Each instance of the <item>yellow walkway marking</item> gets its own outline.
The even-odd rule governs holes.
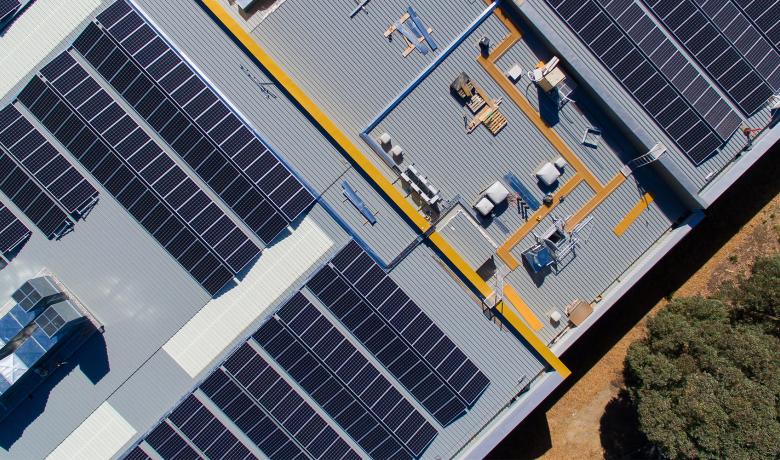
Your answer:
[[[497,249],[498,256],[513,270],[520,266],[520,262],[510,252],[537,224],[540,220],[549,214],[559,201],[560,196],[568,194],[583,181],[595,192],[595,196],[568,221],[567,226],[571,228],[581,221],[609,196],[625,179],[623,175],[619,173],[605,185],[600,182],[555,130],[546,124],[539,114],[522,93],[501,71],[495,62],[522,38],[521,32],[499,7],[493,12],[510,32],[487,58],[478,55],[477,61],[542,134],[576,172],[572,178],[555,192],[553,206],[541,208]]]
[[[217,0],[200,0],[222,24],[266,70],[306,112],[373,181],[398,208],[424,233],[430,228],[430,224],[400,192],[337,126],[284,71],[276,62],[229,13]],[[438,232],[433,232],[429,237],[430,241],[476,290],[487,300],[495,292]],[[564,378],[571,374],[568,369],[509,308],[503,308],[507,313],[505,317],[535,350]]]
[[[560,360],[529,328],[520,318],[514,310],[504,302],[500,301],[493,310],[502,317],[541,355],[564,379],[572,373]]]
[[[644,193],[644,194],[637,203],[624,217],[616,226],[614,229],[615,235],[622,236],[625,232],[634,222],[649,206],[654,200],[653,196],[648,193]]]
[[[505,284],[503,291],[505,299],[510,302],[534,331],[537,331],[543,328],[543,324],[522,299],[517,291],[509,284]]]

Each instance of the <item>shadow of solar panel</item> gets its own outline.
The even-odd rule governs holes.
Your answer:
[[[253,337],[344,430],[373,458],[406,457],[419,457],[437,435],[437,431],[414,408],[332,325],[323,338],[315,342],[312,337],[303,338],[295,335],[277,319],[272,319],[262,326]],[[362,386],[354,378],[357,373],[371,373],[368,387]],[[307,367],[303,369],[297,366],[302,363]],[[291,302],[296,302],[295,296]]]
[[[690,0],[641,0],[655,15],[728,95],[747,116],[751,115],[763,107],[773,92],[767,83],[761,78],[723,34],[710,22],[705,14]]]
[[[27,171],[31,176],[35,177],[38,181],[69,213],[77,215],[93,202],[98,194],[94,188],[22,115],[14,106],[9,105],[0,112],[0,143]],[[50,122],[53,126],[63,126],[67,122],[56,119]],[[66,107],[59,107],[65,111],[61,119],[69,119],[70,115]],[[76,127],[71,123],[64,127],[69,130]]]
[[[178,110],[180,130],[171,130],[171,136],[166,136],[162,127],[154,126],[169,143],[175,142],[173,133],[180,134],[192,126],[222,158],[223,162],[238,166],[235,156],[252,141],[261,142],[252,132],[221,100],[199,75],[194,72],[172,47],[167,44],[141,16],[122,0],[119,0],[104,13],[98,16],[97,20],[112,38],[114,48],[102,45],[108,35],[101,36],[100,29],[92,23],[76,42],[76,47],[118,91],[124,92],[114,83],[120,73],[112,74],[113,66],[104,72],[100,65],[118,49],[122,49],[126,59],[137,65],[131,73],[141,72],[144,77],[133,91],[140,93],[143,86],[152,87],[167,99],[158,101],[152,105],[173,104]],[[257,166],[251,172],[245,169],[251,165],[241,166],[235,174],[240,174],[251,182],[273,204],[274,212],[281,212],[288,224],[294,221],[313,204],[314,198],[308,191],[273,154],[269,152],[270,163],[258,175]],[[275,176],[271,186],[258,184],[277,164],[285,171],[285,175]],[[282,183],[287,184],[281,193],[271,195]],[[143,108],[131,102],[143,116],[147,117]],[[278,220],[276,216],[269,214],[267,220]]]
[[[7,207],[0,203],[0,253],[7,257],[11,251],[17,247],[22,242],[30,236],[30,231]]]
[[[739,126],[741,119],[691,65],[672,43],[632,0],[545,0],[570,27],[570,28],[657,123],[696,166],[716,153],[724,140],[730,137]]]

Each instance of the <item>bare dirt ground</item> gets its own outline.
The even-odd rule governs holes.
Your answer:
[[[647,318],[663,307],[671,296],[711,295],[726,281],[748,273],[757,255],[780,253],[780,149],[775,147],[711,207],[705,220],[617,304],[573,347],[562,358],[574,373],[551,397],[520,425],[491,453],[490,458],[501,459],[599,459],[638,459],[638,449],[644,445],[644,438],[637,432],[635,414],[621,391],[623,384],[623,364],[629,344],[643,336]]]

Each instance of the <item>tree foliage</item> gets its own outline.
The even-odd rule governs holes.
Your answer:
[[[759,266],[751,279],[743,281],[729,293],[729,303],[716,299],[692,298],[675,299],[648,322],[648,336],[630,346],[626,361],[626,384],[638,412],[640,428],[662,455],[669,458],[780,458],[780,339],[770,333],[760,320],[767,312],[776,311],[780,287],[777,282],[780,264],[776,258],[766,266]]]
[[[733,308],[732,315],[736,321],[752,323],[759,325],[773,335],[780,336],[780,254],[772,257],[762,257],[757,259],[752,269],[751,276],[745,279],[741,277],[735,285],[728,285],[723,291],[723,296]]]

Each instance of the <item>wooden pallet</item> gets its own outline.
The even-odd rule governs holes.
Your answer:
[[[394,32],[398,31],[398,25],[404,23],[411,18],[408,12],[402,15],[397,22],[392,23],[386,30],[383,34],[385,38],[389,38]],[[407,57],[415,48],[415,44],[406,37],[405,35],[401,34],[402,39],[403,39],[407,46],[402,53],[403,57]],[[416,40],[417,44],[424,44],[426,40],[423,35]],[[430,27],[428,27],[427,31],[429,35],[433,33],[433,29]]]

